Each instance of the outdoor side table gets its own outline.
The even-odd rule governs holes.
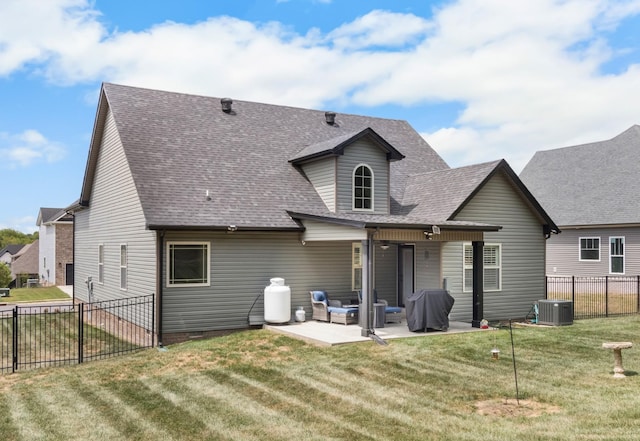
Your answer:
[[[606,342],[602,344],[602,348],[607,349],[613,350],[614,358],[614,378],[625,378],[624,371],[622,364],[622,349],[627,349],[632,347],[632,342]]]

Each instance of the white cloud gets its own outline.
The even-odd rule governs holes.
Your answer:
[[[372,106],[395,104],[415,106],[441,102],[460,102],[464,108],[455,122],[424,136],[453,165],[508,157],[514,168],[519,169],[536,149],[609,138],[636,122],[640,90],[640,65],[631,65],[618,74],[602,74],[602,66],[619,53],[607,39],[621,20],[640,13],[640,0],[538,0],[506,2],[502,0],[463,0],[445,2],[428,17],[374,10],[325,34],[312,28],[304,35],[294,33],[282,23],[256,24],[230,17],[216,17],[191,25],[169,22],[156,25],[142,32],[108,32],[99,20],[99,12],[86,0],[5,0],[0,3],[0,75],[7,75],[19,69],[30,68],[58,84],[73,84],[103,80],[139,86],[317,108],[332,103]],[[26,144],[12,148],[18,164],[46,156],[45,150]]]
[[[25,233],[33,233],[39,230],[36,224],[36,218],[33,216],[24,216],[17,218],[8,218],[5,224],[0,223],[0,229],[11,229]]]
[[[43,160],[49,163],[57,161],[61,159],[66,155],[66,151],[64,147],[58,143],[49,140],[37,131],[33,130],[27,130],[19,134],[14,134],[0,133],[0,154],[3,158],[4,165],[11,167],[21,166],[26,167],[39,160]]]
[[[415,43],[425,36],[431,26],[428,20],[411,14],[394,13],[386,11],[375,10],[367,14],[339,27],[328,34],[326,39],[337,47],[352,50],[373,47],[392,47],[397,46],[401,47],[409,43]]]
[[[85,52],[97,43],[104,33],[104,29],[96,20],[98,13],[91,8],[87,0],[1,0],[0,5],[0,76],[9,74],[24,67],[28,63],[36,63],[45,62],[53,57],[68,56]]]

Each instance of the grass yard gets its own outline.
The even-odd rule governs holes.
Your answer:
[[[0,299],[1,302],[11,303],[22,302],[52,301],[59,300],[69,300],[70,298],[65,292],[54,286],[50,287],[24,288],[11,289],[10,293],[10,297],[4,297]]]
[[[171,346],[165,353],[154,349],[126,356],[69,367],[42,369],[0,376],[0,431],[3,440],[392,440],[640,440],[640,358],[637,347],[622,352],[628,378],[613,379],[613,354],[600,348],[604,341],[634,341],[640,327],[640,316],[622,318],[583,320],[566,327],[531,327],[513,328],[521,405],[516,405],[509,330],[392,340],[387,346],[365,343],[322,348],[260,330]],[[490,352],[495,345],[501,352],[499,360],[491,360]]]

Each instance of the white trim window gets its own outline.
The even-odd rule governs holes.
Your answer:
[[[373,211],[374,207],[374,177],[372,169],[368,166],[364,164],[360,164],[354,168],[353,175],[353,211]]]
[[[483,291],[501,291],[502,287],[501,280],[502,276],[501,261],[502,263],[501,250],[501,244],[485,244],[483,250]],[[473,246],[468,243],[464,244],[463,261],[464,259],[463,281],[463,288],[464,292],[471,292],[473,289]]]
[[[609,237],[610,249],[610,268],[609,270],[611,274],[625,274],[625,258],[624,251],[625,237]]]
[[[352,291],[362,290],[362,243],[353,242],[352,245]]]
[[[104,284],[104,245],[99,243],[98,248],[98,283],[100,284]]]
[[[600,237],[579,237],[579,261],[600,261]]]
[[[126,244],[121,244],[120,247],[120,290],[128,290],[128,248]]]
[[[167,278],[166,282],[168,287],[177,286],[209,286],[210,282],[210,243],[206,241],[191,241],[187,242],[179,241],[167,241]]]

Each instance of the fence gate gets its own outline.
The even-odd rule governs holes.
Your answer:
[[[154,295],[93,303],[66,304],[39,306],[17,306],[7,311],[0,311],[0,373],[13,372],[17,370],[57,365],[73,364],[95,359],[99,359],[155,346],[154,321]]]

